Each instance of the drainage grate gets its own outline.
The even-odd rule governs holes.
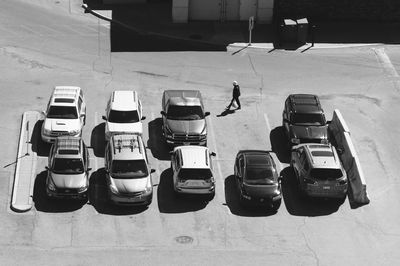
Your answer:
[[[184,244],[189,244],[193,242],[193,238],[189,236],[179,236],[175,238],[175,240],[177,243]]]

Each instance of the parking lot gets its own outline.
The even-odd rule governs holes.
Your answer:
[[[242,264],[325,265],[392,265],[400,260],[397,249],[400,245],[398,178],[400,154],[398,118],[400,85],[398,76],[400,52],[399,46],[375,45],[322,49],[311,49],[306,52],[277,50],[272,52],[260,49],[245,49],[239,52],[168,52],[110,53],[107,24],[101,25],[97,19],[68,14],[56,9],[44,11],[40,6],[32,6],[30,15],[24,12],[24,3],[4,1],[0,14],[12,27],[0,26],[0,33],[5,37],[0,40],[1,97],[0,112],[2,152],[0,178],[0,247],[1,265],[19,264],[46,265],[50,263],[61,265],[129,265],[133,264],[200,265]],[[32,141],[38,154],[33,194],[33,208],[23,214],[10,210],[10,204],[22,113],[29,110],[44,111],[53,88],[57,85],[75,85],[83,88],[87,104],[87,118],[82,137],[90,149],[90,177],[89,198],[87,202],[67,201],[50,201],[45,196],[46,164],[50,146],[40,141],[41,120],[35,125]],[[327,117],[331,119],[334,110],[339,109],[348,125],[365,175],[370,204],[353,208],[347,198],[344,202],[320,199],[304,199],[300,197],[292,170],[289,166],[287,143],[282,130],[282,112],[285,98],[292,93],[311,93],[319,96]],[[143,134],[153,174],[154,192],[152,204],[147,208],[115,207],[107,200],[104,166],[104,113],[107,100],[112,90],[137,90],[142,101],[144,114]],[[205,109],[212,114],[207,117],[208,131],[208,147],[215,153],[216,197],[209,202],[192,198],[176,198],[173,192],[169,152],[162,138],[161,123],[161,97],[164,89],[199,89],[203,94]],[[274,157],[283,180],[283,201],[278,213],[257,209],[245,209],[239,205],[233,174],[234,159],[238,151],[243,149],[275,150]],[[237,80],[241,86],[242,109],[228,114],[221,114],[231,99],[232,80]],[[10,15],[14,12],[22,12],[18,18]]]

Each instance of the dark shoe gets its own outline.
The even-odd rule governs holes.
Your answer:
[[[242,108],[240,107],[239,107],[235,110],[240,110]]]

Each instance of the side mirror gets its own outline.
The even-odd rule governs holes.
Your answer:
[[[146,116],[142,116],[141,120],[145,120],[146,118]]]
[[[157,171],[155,169],[151,169],[150,172],[151,173],[153,173]]]
[[[166,115],[165,111],[161,111],[160,113],[162,116],[166,116]]]
[[[80,117],[86,117],[86,114],[81,114]]]
[[[107,173],[108,175],[109,171],[108,169],[103,170],[106,172],[104,173]]]
[[[329,120],[325,122],[328,124],[332,124],[330,123],[333,121]]]
[[[47,166],[45,166],[45,169],[49,171],[50,171],[50,168]]]
[[[91,171],[93,169],[91,168],[87,168],[87,171]]]
[[[283,179],[283,177],[281,176],[278,177],[278,182],[281,183]]]
[[[173,155],[174,152],[173,151],[169,151],[169,154],[172,155]]]
[[[212,156],[216,156],[216,153],[215,152],[211,152],[210,155]]]
[[[205,112],[205,117],[210,115],[210,112]]]
[[[107,121],[107,119],[105,115],[103,115],[102,118],[103,120]]]
[[[345,151],[341,148],[338,148],[336,149],[339,155],[342,155],[344,152]]]

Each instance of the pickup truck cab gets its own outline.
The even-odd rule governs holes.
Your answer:
[[[205,117],[211,113],[204,111],[204,107],[200,91],[196,90],[167,90],[163,92],[162,105],[162,109],[161,113],[163,121],[163,134],[168,144],[172,146],[187,145],[197,145],[206,146],[207,142],[207,126]]]

